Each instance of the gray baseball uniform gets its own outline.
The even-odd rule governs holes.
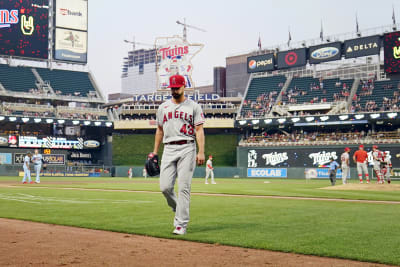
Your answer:
[[[180,226],[186,229],[189,219],[190,195],[192,178],[196,163],[195,127],[204,123],[204,116],[200,105],[189,99],[185,99],[182,103],[176,104],[169,100],[160,105],[157,112],[157,124],[163,128],[163,137],[164,149],[161,162],[160,179],[160,189],[164,195],[169,206],[175,211],[174,226],[176,227]],[[178,178],[178,199],[175,194],[174,189],[176,178]]]
[[[34,168],[36,175],[36,182],[39,183],[40,183],[40,174],[42,163],[42,155],[40,154],[35,154],[32,156],[32,160],[34,164]]]
[[[205,183],[208,184],[208,179],[211,174],[211,181],[214,185],[215,181],[214,178],[214,174],[212,164],[212,160],[210,159],[208,159],[206,163],[206,172]]]
[[[341,154],[341,160],[342,178],[342,183],[345,184],[347,183],[347,179],[349,176],[350,172],[350,168],[348,164],[347,163],[349,160],[349,153],[347,152],[345,152]]]

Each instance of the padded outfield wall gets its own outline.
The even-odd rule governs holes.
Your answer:
[[[237,147],[237,167],[241,170],[243,177],[256,178],[305,178],[306,175],[315,178],[328,178],[327,167],[332,156],[340,165],[340,157],[343,152],[346,145],[337,145],[335,146],[308,146],[274,147]],[[384,145],[380,145],[379,149],[388,153],[390,157],[394,168],[400,168],[400,144],[388,144]],[[353,154],[358,148],[358,146],[352,145],[348,145],[351,149],[350,155],[351,159],[351,178],[357,178],[356,167],[352,159]],[[364,145],[369,156],[369,162],[372,163],[372,154],[371,156],[372,145]],[[370,175],[372,175],[372,164],[369,164]],[[339,171],[337,176],[341,179],[341,172]]]

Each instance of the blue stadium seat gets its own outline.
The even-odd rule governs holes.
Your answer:
[[[53,70],[41,68],[35,68],[44,81],[48,81],[55,92],[60,91],[62,95],[66,95],[86,97],[89,91],[97,91],[94,87],[89,78],[89,73],[85,72],[72,71],[66,70]],[[79,93],[79,95],[76,94]]]
[[[37,89],[35,85],[36,79],[33,73],[29,67],[11,67],[8,65],[0,64],[0,82],[4,88],[11,91],[24,92],[28,92],[32,89]]]

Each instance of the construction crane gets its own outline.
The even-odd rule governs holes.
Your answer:
[[[135,37],[133,37],[133,41],[130,41],[125,39],[124,42],[132,44],[133,48],[133,51],[135,51],[136,44],[137,45],[151,46],[154,47],[154,44],[150,44],[138,42],[135,41]]]
[[[175,22],[179,25],[182,25],[183,27],[183,37],[184,41],[187,41],[187,28],[191,28],[204,32],[206,32],[206,30],[190,25],[186,24],[186,18],[184,18],[184,22],[183,23],[178,20],[178,21]]]

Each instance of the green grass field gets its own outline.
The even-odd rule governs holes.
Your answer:
[[[217,179],[218,185],[205,185],[203,179],[194,179],[192,192],[239,194],[245,197],[193,195],[191,205],[191,220],[187,235],[178,237],[171,235],[173,215],[161,193],[151,193],[158,192],[158,179],[151,179],[101,178],[42,178],[41,185],[20,185],[18,177],[0,177],[0,217],[26,220],[154,236],[246,247],[351,259],[400,265],[400,195],[400,191],[329,190],[321,189],[329,185],[328,180],[270,180],[266,184],[264,179],[257,180],[241,179]],[[245,195],[278,196],[297,196],[323,198],[378,200],[398,201],[399,204],[311,200],[258,198],[250,198]],[[80,188],[95,189],[106,189],[109,191],[75,190]],[[393,188],[400,186],[400,182],[395,182]],[[128,192],[130,191],[150,191],[148,192]],[[8,187],[12,183],[17,186]]]

